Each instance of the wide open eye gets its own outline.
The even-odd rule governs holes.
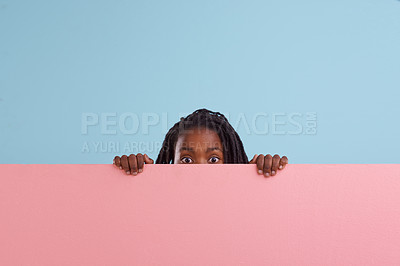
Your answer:
[[[210,158],[209,161],[211,163],[217,163],[220,159],[218,157],[214,156]]]
[[[192,163],[193,161],[191,158],[187,157],[183,157],[181,160],[181,162],[185,164]]]

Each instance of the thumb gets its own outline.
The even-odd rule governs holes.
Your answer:
[[[149,158],[147,154],[144,154],[144,160],[146,164],[153,164],[154,162],[154,160],[150,158]]]
[[[249,163],[249,164],[253,164],[256,163],[256,160],[258,156],[258,154],[255,154],[254,156]]]

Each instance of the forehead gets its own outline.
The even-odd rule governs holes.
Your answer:
[[[196,145],[200,143],[204,144],[207,147],[215,146],[222,147],[222,144],[220,139],[217,133],[213,130],[206,128],[202,127],[200,128],[194,128],[187,130],[179,135],[177,142],[177,147],[184,146],[192,146]]]

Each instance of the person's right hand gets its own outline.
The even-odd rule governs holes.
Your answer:
[[[136,175],[139,173],[143,172],[143,169],[144,163],[148,164],[152,164],[155,162],[150,158],[149,158],[147,154],[142,155],[141,153],[136,154],[138,155],[132,154],[128,156],[126,155],[119,156],[115,156],[113,163],[115,166],[124,171],[129,175],[129,174]]]

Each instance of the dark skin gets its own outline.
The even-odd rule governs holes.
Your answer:
[[[217,133],[214,131],[204,127],[192,129],[189,133],[181,134],[178,138],[175,149],[174,164],[224,164],[223,146]],[[272,156],[269,154],[265,155],[261,154],[255,154],[249,162],[251,164],[256,164],[258,173],[262,174],[266,177],[275,176],[278,170],[284,169],[289,159],[285,156],[281,157],[276,154]],[[129,155],[115,156],[113,164],[128,174],[136,175],[139,173],[143,172],[144,164],[152,164],[155,162],[145,154],[138,153]]]

